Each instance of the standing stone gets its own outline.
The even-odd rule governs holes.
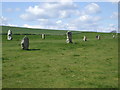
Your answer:
[[[97,39],[100,40],[101,39],[100,36],[99,34]]]
[[[100,40],[100,35],[98,35],[97,34],[96,39]]]
[[[12,31],[10,30],[8,30],[7,38],[8,40],[12,40]]]
[[[45,34],[42,34],[42,39],[45,39]]]
[[[83,41],[87,41],[87,37],[85,36],[84,35]]]
[[[67,37],[66,43],[72,43],[72,32],[69,31],[66,33]]]
[[[111,35],[113,36],[114,39],[115,37],[115,35]]]
[[[29,46],[29,38],[26,36],[22,39],[21,44],[21,48],[24,50],[28,50]]]

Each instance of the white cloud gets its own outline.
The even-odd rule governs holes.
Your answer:
[[[24,24],[23,27],[34,28],[38,28],[51,29],[63,30],[64,28],[64,30],[67,29],[66,26],[65,22],[64,24],[62,20],[53,21],[46,19],[39,19],[39,21],[40,21],[38,25],[32,25]]]
[[[70,17],[70,16],[75,14],[77,8],[76,4],[72,3],[45,3],[41,5],[31,6],[26,9],[26,13],[25,13],[19,16],[23,19],[26,20],[33,20],[42,19],[57,18],[66,18]]]
[[[114,30],[118,32],[118,25],[116,24],[109,24],[105,27],[102,25],[99,26],[98,29],[99,32],[109,32],[114,31]]]
[[[88,4],[85,8],[85,13],[92,14],[100,13],[101,12],[100,7],[98,4],[94,3],[92,3]]]
[[[24,20],[29,21],[33,21],[37,19],[37,17],[34,17],[34,15],[26,13],[21,15],[20,14],[20,18],[22,18]]]
[[[15,8],[15,11],[20,11],[22,9],[18,8]]]
[[[80,28],[74,24],[69,23],[71,24],[66,24],[67,28],[67,30],[78,30]]]
[[[24,24],[23,27],[32,28],[39,28],[50,29],[65,30],[75,30],[86,31],[90,31],[105,32],[110,32],[114,30],[118,30],[115,24],[110,24],[106,27],[104,27],[98,23],[94,23],[88,24],[87,23],[83,24],[82,23],[78,25],[76,24],[69,23],[69,24],[64,23],[61,25],[62,24],[51,25],[46,27],[42,25],[32,25]],[[59,23],[61,23],[61,20],[58,20],[60,21],[56,21]]]
[[[38,6],[31,7],[31,5],[27,10],[26,8],[26,12],[30,13],[34,15],[39,15],[41,12],[42,14],[45,13],[44,9],[42,9]]]
[[[58,24],[62,24],[62,20],[59,20],[55,22]]]
[[[29,21],[29,20],[37,20],[37,19],[48,19],[48,18],[52,18],[58,16],[56,15],[57,13],[55,14],[55,12],[51,9],[51,10],[49,10],[51,7],[49,7],[48,5],[45,6],[45,8],[43,8],[41,6],[34,6],[34,7],[32,7],[30,6],[28,9],[26,9],[26,13],[25,14],[23,14],[20,16],[23,20],[28,20]],[[48,9],[44,9],[48,7],[49,7]],[[52,11],[51,10],[52,10]]]
[[[100,20],[101,22],[102,18],[98,16],[85,15],[81,15],[80,17],[75,18],[75,19],[70,21],[68,24],[67,29],[71,30],[70,29],[75,30],[79,30],[86,31],[84,30],[88,31],[86,30],[91,31],[97,31],[95,30],[99,27],[100,23]]]
[[[39,5],[31,6],[26,9],[26,13],[22,14],[20,17],[24,20],[31,21],[35,21],[39,22],[39,25],[45,27],[45,28],[60,29],[75,29],[73,30],[81,28],[82,29],[91,28],[93,26],[97,27],[97,22],[100,21],[101,17],[97,16],[94,16],[94,17],[88,14],[95,14],[99,12],[100,12],[100,8],[97,4],[93,3],[88,4],[84,9],[84,12],[78,8],[77,4],[73,3],[72,0],[70,1],[72,2],[67,2],[61,1],[57,3],[44,3],[41,5]],[[71,20],[66,21],[66,22],[65,24],[65,20],[64,21],[63,23],[62,19],[65,19],[68,18]],[[81,24],[82,26],[79,25]]]
[[[20,11],[22,9],[18,8],[13,8],[15,9],[11,8],[7,8],[6,10],[7,12],[11,12]]]
[[[32,28],[45,28],[43,26],[37,25],[31,25],[25,24],[21,27]]]
[[[6,26],[17,26],[19,25],[9,24],[8,22],[8,18],[1,16],[0,19],[0,25],[3,26],[1,25]]]
[[[110,2],[119,2],[119,0],[107,0]]]
[[[83,15],[79,17],[74,20],[71,21],[76,24],[79,23],[77,24],[81,23],[85,23],[84,24],[86,23],[89,24],[93,23],[98,22],[101,20],[101,17],[97,16],[85,15]]]
[[[22,25],[25,27],[32,28],[41,28],[50,29],[54,29],[63,30],[61,29],[71,30],[94,31],[99,31],[108,32],[116,28],[111,24],[111,27],[110,25],[106,27],[101,25],[101,23],[102,17],[98,16],[97,16],[101,11],[100,6],[98,4],[94,3],[90,3],[81,9],[76,5],[78,4],[72,2],[68,2],[60,1],[62,2],[54,3],[44,3],[40,5],[31,6],[26,9],[24,13],[20,16],[23,20],[31,21],[35,21],[39,24],[35,25],[30,25],[26,24]],[[116,17],[117,13],[116,15],[115,11],[111,17],[111,18]]]
[[[0,19],[0,26],[15,26],[15,27],[19,25],[9,24],[8,22],[8,18],[1,16]]]
[[[118,12],[113,12],[111,16],[109,17],[113,19],[118,19]]]
[[[60,15],[61,13],[60,18],[64,18],[69,17],[70,13],[69,15],[66,11],[62,11],[61,10]]]
[[[8,19],[5,17],[1,16],[0,19],[0,25],[7,25]]]
[[[7,24],[7,26],[12,26],[17,27],[19,25],[11,24]]]
[[[92,17],[88,15],[82,15],[84,16],[80,16],[77,20],[82,22],[86,22],[91,21],[91,19]]]
[[[7,11],[8,12],[12,12],[14,10],[11,8],[7,8],[6,12]]]
[[[59,2],[64,4],[65,3],[73,3],[73,0],[59,0]]]

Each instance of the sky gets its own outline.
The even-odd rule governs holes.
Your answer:
[[[110,2],[72,2],[74,1],[66,2],[61,1],[59,2],[1,2],[2,4],[2,14],[0,17],[0,25],[9,26],[25,27],[30,28],[36,28],[49,29],[66,30],[70,30],[87,31],[106,32],[110,32],[114,30],[118,30],[118,3]]]

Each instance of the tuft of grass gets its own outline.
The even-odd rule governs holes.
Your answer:
[[[72,56],[77,57],[81,55],[75,54]]]

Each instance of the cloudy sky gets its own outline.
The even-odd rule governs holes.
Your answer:
[[[48,29],[71,30],[90,31],[109,32],[113,30],[117,30],[118,24],[118,5],[117,3],[109,2],[74,2],[70,1],[72,2],[2,2],[2,14],[0,17],[0,21],[2,21],[0,24],[0,25],[11,26],[25,27],[32,28],[41,28]]]

